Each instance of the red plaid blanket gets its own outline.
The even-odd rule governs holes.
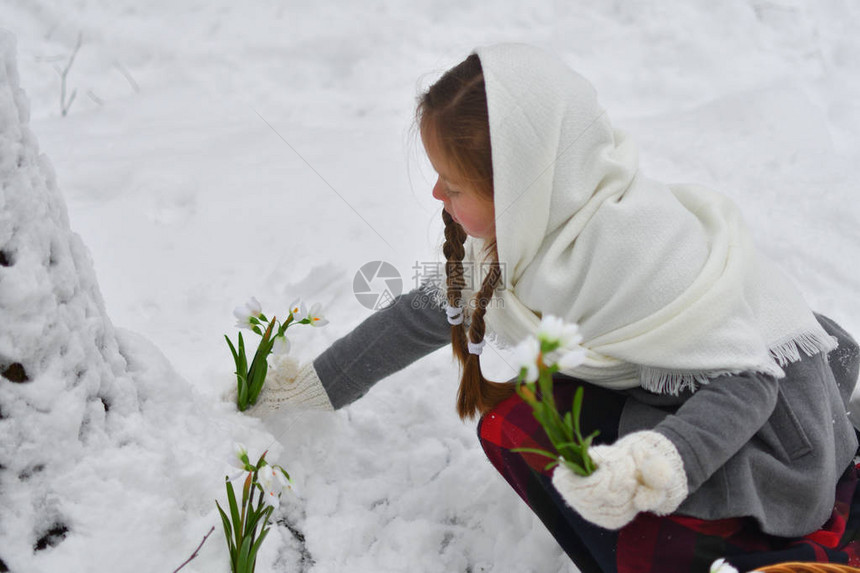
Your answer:
[[[801,538],[784,538],[763,534],[751,517],[706,521],[680,515],[658,516],[644,512],[617,533],[603,530],[584,521],[564,504],[550,483],[550,472],[544,469],[549,459],[533,454],[512,452],[516,447],[540,448],[552,451],[551,444],[533,416],[530,407],[514,395],[484,417],[479,426],[479,437],[490,461],[542,520],[583,573],[614,571],[621,573],[706,573],[714,560],[724,558],[741,572],[772,564],[790,561],[836,563],[860,566],[860,471],[854,466],[848,468],[837,485],[836,501],[831,518],[820,530]],[[587,410],[583,412],[584,434],[608,421],[616,426],[621,403],[608,391],[569,379],[555,383],[555,397],[560,409],[569,408],[577,385],[585,385]],[[602,437],[606,442],[615,440],[613,431],[604,429]],[[607,410],[607,415],[600,418],[598,410]]]

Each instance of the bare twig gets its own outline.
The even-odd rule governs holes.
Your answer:
[[[139,85],[134,78],[127,68],[118,62],[115,62],[114,65],[117,69],[125,78],[135,93],[139,93],[140,89]]]
[[[100,106],[104,104],[104,100],[103,100],[95,94],[93,90],[88,90],[87,93],[91,100]]]
[[[76,96],[76,90],[73,90],[71,95],[66,102],[66,89],[67,77],[82,43],[82,34],[79,33],[75,47],[64,70],[60,71],[61,81],[61,114],[65,117]]]
[[[192,560],[197,557],[199,551],[212,533],[216,529],[213,525],[208,533],[204,536],[202,540],[198,546],[187,560],[180,565],[173,573],[176,573],[186,566]]]

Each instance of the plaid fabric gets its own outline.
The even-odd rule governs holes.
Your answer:
[[[478,429],[482,445],[490,461],[544,523],[562,547],[583,573],[690,573],[707,572],[713,560],[724,558],[741,572],[772,564],[790,561],[836,563],[860,566],[860,473],[854,466],[848,468],[837,485],[835,505],[831,519],[819,530],[802,538],[782,538],[764,534],[751,517],[708,521],[677,515],[665,516],[643,513],[619,531],[608,531],[585,521],[565,504],[551,484],[551,470],[544,469],[549,459],[535,454],[510,451],[524,447],[552,450],[550,442],[534,418],[530,407],[516,395],[500,404],[482,419]],[[586,389],[581,422],[585,435],[598,428],[601,432],[598,442],[610,443],[617,438],[617,427],[624,399],[623,395],[568,378],[556,379],[554,395],[561,411],[571,408],[573,393],[580,384]]]

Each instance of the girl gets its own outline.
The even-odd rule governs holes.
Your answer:
[[[432,194],[444,204],[447,289],[440,305],[429,287],[419,288],[372,316],[288,380],[270,380],[253,412],[260,416],[288,402],[335,410],[356,400],[377,381],[449,342],[463,369],[456,409],[461,417],[482,416],[478,431],[488,458],[544,522],[581,571],[705,571],[720,556],[742,571],[781,561],[833,561],[858,563],[860,512],[852,512],[858,478],[852,462],[858,444],[845,408],[858,376],[858,345],[832,321],[812,313],[786,277],[754,248],[736,207],[721,195],[697,186],[661,184],[640,173],[635,144],[611,125],[588,82],[554,58],[528,45],[504,44],[479,49],[440,78],[418,101],[417,120],[427,155],[439,176]],[[598,470],[589,477],[576,476],[560,465],[553,475],[543,469],[545,459],[512,451],[521,447],[551,447],[511,384],[492,382],[482,376],[479,357],[489,332],[502,344],[513,344],[536,331],[543,315],[554,315],[579,325],[588,358],[580,367],[556,375],[556,401],[567,408],[577,387],[584,387],[583,432],[601,431],[591,452]],[[485,269],[477,293],[465,289],[464,262]]]

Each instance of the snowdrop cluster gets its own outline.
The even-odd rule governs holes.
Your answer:
[[[247,472],[242,489],[241,504],[239,502],[230,477],[226,477],[226,487],[229,515],[216,500],[216,505],[220,515],[230,556],[231,573],[253,573],[256,565],[256,556],[270,528],[269,520],[273,512],[279,507],[281,495],[285,489],[291,489],[291,481],[289,475],[282,466],[268,464],[265,459],[267,451],[261,455],[256,464],[251,464],[246,447],[240,444],[234,444],[234,454],[229,461],[230,465],[242,470],[238,477]]]
[[[514,357],[516,365],[520,368],[520,379],[530,383],[537,382],[539,374],[539,365],[545,362],[544,358],[552,353],[559,353],[560,357],[554,362],[558,369],[571,369],[581,364],[585,360],[586,352],[580,345],[582,337],[576,324],[566,323],[560,318],[552,315],[547,315],[542,318],[536,336],[527,337],[514,348]]]
[[[589,475],[596,468],[587,451],[597,432],[587,437],[582,436],[579,423],[583,392],[582,386],[575,393],[572,410],[564,415],[559,412],[554,399],[552,375],[562,369],[573,369],[585,360],[586,352],[580,345],[582,339],[576,324],[565,323],[561,318],[546,314],[542,319],[535,335],[526,338],[514,350],[516,363],[519,368],[519,381],[516,392],[533,408],[534,416],[541,425],[557,452],[527,448],[515,450],[539,454],[552,459],[547,468],[563,463],[578,475]],[[548,359],[550,355],[559,357],[554,360]]]
[[[301,299],[297,299],[290,305],[288,317],[280,324],[275,316],[270,319],[263,313],[261,303],[252,296],[247,302],[235,308],[233,312],[238,328],[250,331],[262,337],[249,365],[243,335],[239,333],[236,345],[225,335],[236,365],[237,387],[237,406],[241,412],[255,404],[265,382],[268,371],[268,357],[273,355],[277,364],[289,365],[290,361],[286,359],[292,345],[285,333],[289,327],[298,324],[308,324],[314,327],[321,327],[328,323],[321,311],[321,304],[314,303],[309,310]]]

